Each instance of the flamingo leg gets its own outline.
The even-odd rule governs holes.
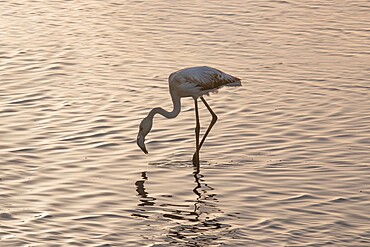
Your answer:
[[[199,141],[200,125],[199,114],[197,98],[194,99],[195,104],[195,108],[196,122],[195,132],[196,138],[196,150],[193,156],[193,165],[199,167],[199,148],[200,150]]]
[[[218,118],[216,114],[215,114],[211,108],[202,96],[200,98],[211,114],[212,115],[212,119],[210,124],[201,141],[199,147],[199,151],[202,146],[204,142],[210,131],[216,122]]]

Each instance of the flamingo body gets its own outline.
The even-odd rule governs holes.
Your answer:
[[[212,67],[204,66],[194,67],[182,69],[170,74],[169,79],[169,89],[173,105],[173,110],[170,112],[158,107],[152,109],[140,124],[137,139],[137,143],[144,153],[148,153],[145,146],[145,137],[150,131],[152,127],[154,115],[157,113],[167,118],[174,118],[181,112],[181,98],[186,97],[192,97],[195,103],[196,121],[196,151],[193,157],[193,163],[199,167],[199,151],[207,136],[213,126],[217,120],[217,117],[203,97],[203,95],[209,95],[210,92],[214,92],[224,86],[241,86],[241,80],[237,78]],[[199,134],[200,128],[197,98],[200,98],[212,115],[212,120],[200,143],[199,141]]]
[[[203,95],[209,95],[210,92],[215,92],[223,86],[241,86],[241,82],[239,78],[232,76],[221,71],[217,69],[206,66],[201,66],[199,67],[194,67],[182,69],[173,73],[169,77],[169,82],[170,92],[177,93],[181,97],[190,97],[197,98]]]

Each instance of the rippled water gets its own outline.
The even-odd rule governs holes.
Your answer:
[[[5,0],[0,5],[0,164],[0,246],[283,246],[370,246],[370,65],[370,5],[368,1],[240,1],[99,1],[21,1]],[[210,65],[243,79],[243,87],[223,90],[207,99],[220,118],[201,151],[201,173],[195,173],[190,161],[194,150],[194,113],[192,99],[183,99],[183,112],[175,119],[155,118],[154,129],[148,136],[148,157],[134,143],[139,122],[153,106],[172,108],[167,86],[167,76],[177,69],[196,65]],[[211,120],[206,108],[200,105],[203,130]]]

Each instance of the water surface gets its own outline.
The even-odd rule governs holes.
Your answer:
[[[229,1],[106,1],[5,1],[0,4],[0,157],[0,246],[294,246],[370,246],[370,241],[370,130],[370,52],[370,4],[366,1]],[[153,131],[147,136],[149,155],[144,155],[135,143],[139,122],[153,106],[172,108],[167,85],[167,76],[177,69],[198,65],[208,65],[242,78],[244,87],[225,89],[207,99],[219,118],[201,152],[202,165],[199,173],[195,173],[190,161],[194,150],[194,110],[192,99],[183,99],[182,113],[175,119],[168,120],[156,115]],[[200,104],[202,131],[206,128],[211,118],[204,106]]]

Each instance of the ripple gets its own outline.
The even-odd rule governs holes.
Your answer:
[[[5,34],[0,41],[0,138],[1,173],[0,177],[1,219],[0,246],[51,245],[57,243],[64,246],[280,246],[368,246],[370,242],[368,209],[369,205],[370,124],[368,60],[369,55],[368,1],[344,2],[339,3],[304,1],[249,1],[231,0],[226,3],[212,1],[212,7],[200,1],[177,4],[160,0],[153,2],[130,1],[123,5],[114,1],[65,1],[12,3],[7,0],[1,2],[4,9],[0,28]],[[196,65],[207,65],[219,68],[243,79],[243,88],[224,88],[206,99],[219,118],[202,148],[200,171],[195,170],[191,160],[194,150],[194,101],[190,98],[182,99],[183,111],[176,119],[154,118],[153,130],[146,139],[150,155],[144,155],[135,143],[139,122],[153,106],[171,110],[167,79],[169,74],[178,69]],[[201,135],[208,126],[211,117],[204,105],[200,103]]]
[[[14,220],[14,218],[11,214],[7,213],[0,213],[0,218],[3,220]]]

